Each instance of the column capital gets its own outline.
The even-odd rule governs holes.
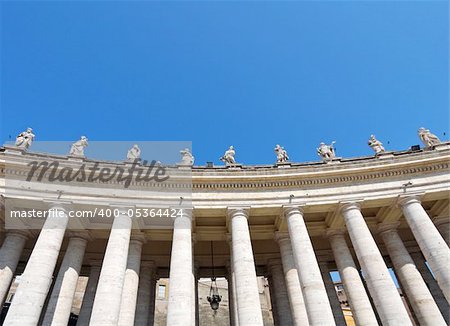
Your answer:
[[[344,237],[347,232],[345,228],[328,228],[325,233],[324,237],[326,238],[339,237]]]
[[[397,199],[397,205],[400,207],[404,207],[409,205],[413,203],[417,203],[421,204],[421,198],[422,194],[421,194],[415,193],[417,194],[413,194],[399,195]]]
[[[44,199],[43,201],[47,206],[49,210],[51,209],[62,210],[65,212],[67,212],[71,206],[72,205],[72,201],[60,200],[48,199]]]
[[[339,212],[343,213],[347,211],[353,210],[357,210],[360,211],[361,209],[362,200],[356,200],[354,201],[350,201],[340,202],[338,208]]]
[[[274,240],[278,243],[280,243],[282,241],[290,240],[289,233],[287,232],[276,231],[274,234]]]
[[[293,214],[299,214],[303,215],[304,212],[304,208],[306,205],[302,203],[303,204],[293,204],[283,205],[282,208],[283,212],[282,217],[286,217],[286,218],[292,215]]]
[[[243,216],[247,218],[248,220],[249,216],[250,206],[238,206],[232,207],[234,206],[230,206],[228,207],[227,208],[227,213],[228,217],[232,219],[233,218],[239,216]]]
[[[32,237],[32,233],[31,232],[27,230],[17,229],[11,229],[6,231],[6,236],[11,235],[13,235],[21,237],[27,240]]]
[[[400,222],[395,222],[397,223],[381,223],[377,225],[376,231],[378,234],[382,234],[387,232],[391,232],[393,231],[397,232],[397,229],[400,224]]]
[[[143,244],[145,244],[147,241],[147,237],[145,233],[140,231],[132,230],[132,232],[130,238],[130,243],[133,242],[137,242]]]
[[[68,237],[71,238],[78,238],[83,240],[87,242],[94,240],[89,231],[83,230],[79,230],[77,231],[69,231],[68,233]]]

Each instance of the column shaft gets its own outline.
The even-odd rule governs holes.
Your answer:
[[[193,288],[192,283],[192,237],[191,233],[192,221],[191,213],[187,210],[183,210],[183,214],[175,218],[174,224],[171,256],[170,269],[169,298],[167,317],[167,325],[180,326],[192,321],[192,292]]]
[[[288,293],[285,282],[282,264],[280,260],[270,260],[269,263],[268,268],[271,275],[271,279],[273,283],[272,289],[273,289],[272,297],[276,302],[276,308],[277,320],[280,325],[292,325],[293,323],[289,301],[288,297]]]
[[[132,238],[129,246],[127,266],[123,286],[118,325],[121,326],[133,325],[135,320],[136,306],[137,303],[138,289],[140,274],[139,275],[142,249],[144,238],[140,237],[141,238]]]
[[[43,321],[43,325],[67,325],[69,319],[81,267],[87,243],[87,239],[82,236],[73,236],[70,239],[58,274],[56,278]]]
[[[135,325],[141,325],[145,326],[149,325],[152,292],[153,289],[153,293],[155,289],[152,285],[152,281],[154,283],[155,275],[155,267],[153,261],[143,261],[140,266],[139,281],[138,293],[136,311],[135,319],[134,321]]]
[[[450,217],[439,217],[434,220],[434,224],[435,224],[447,245],[450,245]]]
[[[420,325],[447,325],[441,314],[432,296],[415,265],[397,232],[394,226],[389,226],[385,229],[386,226],[381,225],[381,235],[394,267],[395,272],[415,313]]]
[[[28,237],[28,233],[18,230],[12,230],[7,233],[4,241],[2,246],[0,250],[0,303],[3,307],[3,303],[10,288],[11,283],[13,279],[15,271],[24,247],[26,243]]]
[[[103,262],[91,315],[90,321],[90,325],[117,325],[119,317],[125,273],[127,264],[127,260],[131,231],[132,222],[126,210],[120,210],[120,214],[115,217],[113,222]]]
[[[29,259],[26,267],[5,320],[4,325],[33,326],[38,324],[41,312],[51,285],[53,274],[56,264],[68,221],[68,216],[64,208],[56,206],[51,209],[40,233],[32,253]]]
[[[362,281],[350,251],[347,245],[344,235],[340,232],[335,232],[330,230],[328,233],[328,237],[339,272],[351,309],[353,317],[358,325],[373,326],[377,326],[378,324],[376,317]]]
[[[334,317],[330,305],[325,287],[322,279],[321,274],[304,219],[302,210],[298,207],[286,207],[285,211],[291,243],[298,274],[302,288],[302,292],[304,297],[308,318],[310,325],[334,325]]]
[[[422,206],[418,197],[416,196],[412,196],[410,197],[402,198],[399,202],[406,220],[420,248],[436,278],[441,289],[448,302],[450,302],[450,273],[448,267],[450,263],[450,249]]]
[[[236,284],[235,273],[233,269],[233,252],[232,248],[231,235],[229,235],[229,240],[228,242],[230,246],[230,257],[229,276],[228,291],[229,295],[231,292],[231,299],[229,298],[230,304],[229,302],[230,308],[230,320],[231,326],[238,326],[239,324],[238,310],[236,292]]]
[[[307,313],[304,301],[299,278],[295,263],[290,240],[287,234],[277,233],[276,238],[280,248],[281,257],[286,286],[290,304],[293,323],[294,326],[308,325],[308,320]]]
[[[83,298],[82,304],[79,315],[77,323],[79,325],[88,325],[89,323],[93,305],[94,301],[95,294],[97,287],[101,269],[100,264],[96,265],[91,265],[90,269],[90,273],[88,279],[88,281]]]
[[[239,325],[263,325],[262,315],[255,266],[249,229],[248,222],[248,211],[244,209],[230,209],[232,240],[233,262],[233,269],[235,274],[235,278]]]
[[[357,204],[350,203],[343,206],[342,211],[349,234],[354,248],[367,282],[369,290],[380,317],[383,325],[412,325],[399,293],[391,277],[387,267],[379,250],[370,232]]]
[[[341,305],[337,296],[333,281],[329,272],[329,270],[326,262],[319,263],[319,264],[326,289],[335,320],[336,326],[346,326],[345,319],[342,310]]]

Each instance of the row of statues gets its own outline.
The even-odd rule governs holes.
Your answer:
[[[26,151],[30,148],[35,137],[31,128],[27,128],[27,130],[19,134],[16,138],[15,146]],[[334,145],[337,142],[333,141],[328,145],[322,142],[319,145],[317,149],[317,153],[323,161],[328,162],[332,161],[336,156]],[[441,143],[440,139],[429,130],[424,128],[419,128],[418,135],[420,139],[426,148],[431,148],[436,145]],[[88,140],[85,136],[81,136],[81,139],[72,144],[69,153],[70,156],[79,157],[84,157],[84,150],[88,145]],[[235,158],[236,152],[233,146],[230,146],[225,152],[223,156],[219,158],[227,166],[237,165]],[[181,157],[181,161],[178,165],[192,166],[195,159],[188,147],[180,151]],[[373,136],[375,135],[371,135],[368,141],[368,145],[372,148],[376,155],[380,155],[386,151],[382,143]],[[286,150],[278,144],[273,148],[277,158],[277,163],[284,163],[289,162],[289,157]],[[141,151],[138,145],[136,143],[127,153],[127,161],[133,161],[141,159]]]

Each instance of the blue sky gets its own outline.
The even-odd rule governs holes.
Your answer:
[[[29,126],[33,128],[38,140],[76,140],[83,134],[93,141],[134,141],[177,140],[192,141],[196,164],[203,165],[207,160],[219,163],[218,159],[229,145],[235,145],[237,161],[246,164],[269,164],[275,161],[274,147],[278,143],[285,147],[293,161],[318,161],[315,149],[320,142],[336,140],[337,154],[344,157],[372,155],[366,141],[372,132],[390,149],[399,150],[418,144],[417,129],[424,125],[443,139],[449,139],[448,50],[449,44],[448,1],[290,1],[276,2],[250,1],[217,2],[213,1],[123,2],[118,1],[28,2],[1,2],[1,144]]]

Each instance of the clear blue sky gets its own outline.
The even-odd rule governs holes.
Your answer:
[[[448,1],[286,1],[280,2],[244,1],[222,2],[209,1],[129,2],[110,1],[55,2],[22,2],[2,1],[1,6],[1,102],[2,120],[0,142],[4,142],[29,126],[33,128],[38,140],[75,140],[84,134],[91,140],[192,140],[196,164],[217,160],[229,145],[235,145],[237,161],[247,164],[266,164],[275,162],[273,148],[278,143],[286,147],[293,161],[318,160],[315,149],[320,142],[337,141],[337,155],[347,157],[373,154],[366,141],[372,132],[390,149],[400,150],[419,143],[416,130],[422,126],[429,128],[441,138],[448,139],[449,129],[449,44]]]

